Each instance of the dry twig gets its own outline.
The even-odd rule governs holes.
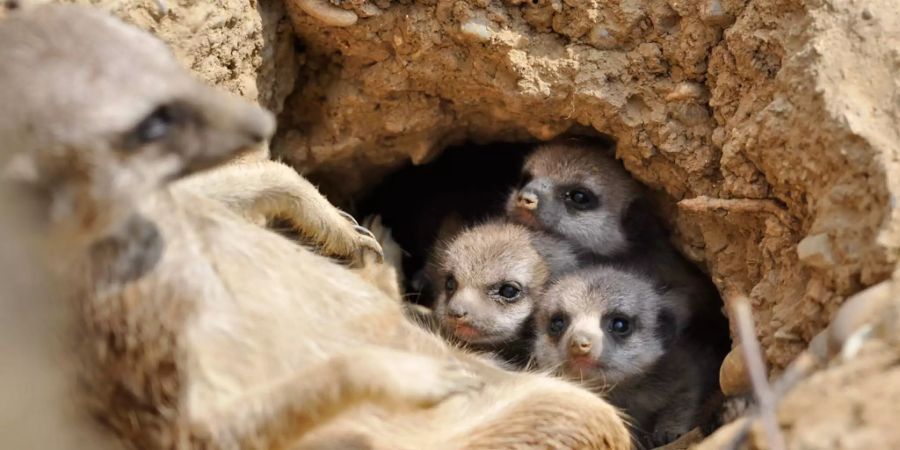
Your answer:
[[[734,303],[734,311],[737,322],[741,345],[757,401],[760,415],[762,419],[770,450],[785,450],[786,446],[777,421],[776,412],[777,401],[776,396],[767,380],[766,369],[759,343],[756,337],[755,328],[749,303],[743,296]]]

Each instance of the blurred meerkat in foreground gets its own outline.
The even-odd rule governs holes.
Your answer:
[[[576,255],[566,242],[552,236],[504,221],[492,221],[466,229],[437,251],[437,256],[431,277],[434,281],[437,297],[434,314],[442,330],[450,336],[477,350],[494,352],[503,359],[517,366],[522,366],[529,360],[532,332],[531,316],[548,282],[554,277],[577,267]]]
[[[716,389],[718,362],[710,345],[691,340],[684,332],[686,324],[677,310],[684,302],[679,293],[660,285],[642,274],[609,266],[595,266],[565,276],[548,289],[536,315],[536,336],[534,356],[538,368],[552,369],[592,387],[632,417],[636,439],[657,446],[669,443],[699,424],[702,404]]]
[[[172,183],[182,176],[214,166],[271,136],[275,124],[269,114],[205,87],[179,66],[159,40],[95,11],[81,7],[49,5],[10,14],[0,26],[0,105],[16,108],[16,114],[0,113],[0,140],[18,153],[13,177],[41,206],[49,230],[75,243],[70,290],[83,316],[78,339],[83,345],[84,382],[94,415],[137,448],[278,448],[311,442],[318,434],[304,436],[329,421],[321,432],[339,439],[386,440],[392,448],[522,448],[538,441],[554,448],[628,448],[628,433],[614,408],[574,385],[542,376],[506,372],[477,357],[451,347],[405,320],[400,304],[346,268],[258,225],[260,215],[286,218],[323,253],[358,260],[380,252],[376,241],[326,201],[312,185],[288,168],[273,162],[225,166]]]

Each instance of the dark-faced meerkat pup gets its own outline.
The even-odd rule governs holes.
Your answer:
[[[409,449],[524,448],[537,441],[551,448],[628,448],[627,431],[614,408],[573,384],[537,375],[511,373],[449,345],[405,320],[401,304],[342,265],[260,226],[259,214],[286,217],[324,253],[342,256],[377,253],[377,243],[326,201],[308,181],[276,162],[224,167],[172,182],[182,176],[219,163],[272,134],[272,116],[201,85],[184,70],[157,39],[98,12],[82,7],[51,5],[13,13],[0,23],[0,109],[15,104],[15,114],[0,114],[0,141],[20,154],[15,180],[32,191],[49,228],[78,240],[72,266],[79,270],[65,285],[79,313],[84,385],[94,414],[134,448],[292,448],[327,423],[327,435],[355,442],[386,441],[379,447]]]
[[[433,289],[437,294],[434,315],[443,332],[475,349],[493,352],[516,366],[523,366],[528,360],[532,334],[531,317],[547,283],[554,277],[577,267],[576,255],[564,240],[505,221],[491,221],[464,230],[439,249],[430,276],[435,285]]]
[[[539,368],[556,370],[597,390],[631,417],[637,439],[658,446],[671,441],[696,426],[702,403],[716,387],[717,361],[712,351],[688,338],[684,332],[686,326],[677,310],[684,302],[679,293],[656,283],[643,274],[603,265],[580,270],[565,276],[549,287],[536,314],[535,362]]]

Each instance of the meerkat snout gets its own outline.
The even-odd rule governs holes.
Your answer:
[[[521,191],[516,197],[516,207],[526,210],[531,211],[535,210],[539,205],[539,197],[535,193],[531,192]]]
[[[587,336],[583,335],[576,335],[571,338],[569,348],[570,355],[576,357],[585,356],[590,354],[593,347],[591,338]]]
[[[449,298],[447,305],[447,313],[452,320],[463,323],[465,322],[470,310],[474,307],[473,303],[477,301],[476,299],[472,299],[467,295],[463,293],[458,293]]]
[[[166,182],[220,164],[260,144],[274,134],[275,122],[272,114],[248,102],[205,85],[182,67],[162,41],[132,26],[127,25],[93,8],[73,5],[46,4],[22,9],[0,21],[0,136],[0,142],[10,153],[8,161],[0,161],[5,167],[4,181],[42,203],[47,223],[62,242],[88,241],[111,230],[131,214],[135,205]]]

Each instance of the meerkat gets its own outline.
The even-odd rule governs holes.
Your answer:
[[[49,5],[12,13],[0,25],[0,105],[15,105],[16,114],[0,114],[0,141],[19,153],[13,181],[29,189],[41,204],[48,228],[78,242],[67,291],[72,292],[81,317],[83,380],[94,414],[134,448],[266,448],[314,444],[318,426],[323,434],[360,443],[388,439],[391,448],[526,448],[537,441],[551,448],[629,448],[628,431],[614,408],[573,384],[534,374],[516,374],[496,368],[490,362],[449,345],[406,320],[400,303],[340,264],[259,225],[258,213],[286,217],[324,253],[348,257],[378,253],[376,240],[356,228],[307,181],[274,162],[226,166],[199,174],[272,135],[272,116],[205,87],[183,70],[159,40],[94,10],[68,5]]]
[[[659,218],[654,215],[651,203],[641,187],[606,150],[577,139],[567,139],[539,146],[526,158],[519,186],[510,193],[506,207],[508,217],[515,222],[562,237],[578,248],[584,260],[601,263],[610,262],[643,272],[682,292],[689,306],[684,312],[693,319],[690,333],[718,343],[717,350],[723,358],[729,349],[729,332],[715,288],[707,278],[673,248]]]
[[[530,230],[520,225],[498,220],[476,225],[461,232],[438,250],[430,271],[437,297],[434,310],[436,320],[444,334],[474,349],[494,353],[515,366],[523,366],[528,361],[532,328],[530,324],[532,313],[546,285],[553,277],[576,268],[577,262],[576,255],[565,242],[547,234]]]
[[[686,325],[677,310],[684,300],[669,297],[682,295],[640,273],[606,265],[601,265],[583,269],[565,276],[549,287],[536,315],[535,363],[539,368],[554,370],[591,386],[632,418],[637,440],[657,446],[670,442],[697,425],[703,402],[716,388],[717,363],[712,351],[684,335]]]

